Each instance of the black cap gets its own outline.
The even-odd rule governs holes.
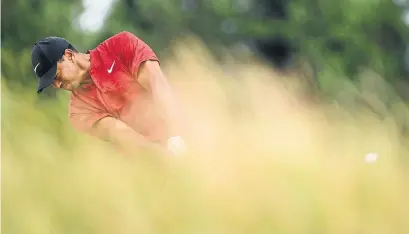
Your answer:
[[[44,89],[51,85],[56,78],[57,62],[61,59],[64,54],[65,50],[71,46],[69,42],[66,39],[58,37],[47,37],[43,39],[38,41],[37,41],[33,47],[32,52],[32,63],[33,69],[36,75],[39,79],[37,89],[37,93],[41,93],[43,89]]]

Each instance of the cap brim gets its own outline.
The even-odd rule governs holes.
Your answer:
[[[42,75],[38,82],[37,93],[41,93],[43,90],[44,89],[50,86],[54,81],[56,77],[56,75],[57,65],[54,65],[53,67],[48,70],[43,76]]]

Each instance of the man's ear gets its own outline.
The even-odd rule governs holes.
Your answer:
[[[70,49],[65,49],[64,53],[64,57],[65,57],[70,61],[74,62],[73,58],[74,54],[74,52]]]

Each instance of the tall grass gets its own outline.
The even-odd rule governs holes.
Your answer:
[[[57,102],[38,103],[32,91],[23,90],[11,92],[3,83],[2,96],[2,234],[99,234],[170,233],[174,234],[213,233],[246,233],[383,234],[409,233],[409,179],[404,159],[407,155],[400,136],[396,112],[405,117],[407,109],[399,100],[394,102],[394,113],[387,112],[379,90],[375,92],[373,84],[362,79],[360,84],[342,83],[338,85],[343,101],[354,95],[364,96],[366,89],[376,109],[383,109],[383,120],[363,109],[358,108],[352,113],[345,110],[341,106],[310,102],[302,93],[303,87],[295,77],[283,77],[257,63],[245,64],[229,59],[223,68],[217,64],[201,45],[189,44],[175,49],[179,53],[171,60],[162,63],[184,107],[186,130],[185,136],[191,153],[183,157],[154,160],[141,155],[123,156],[103,143],[73,131],[67,119],[67,94],[61,93]],[[375,163],[365,163],[364,156],[373,151],[379,156]],[[366,79],[382,81],[373,74],[366,74]]]

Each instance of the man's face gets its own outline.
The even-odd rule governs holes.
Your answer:
[[[54,87],[59,88],[61,88],[65,90],[71,91],[77,88],[81,85],[82,78],[80,74],[81,69],[76,61],[75,54],[70,50],[66,50],[65,55],[64,53],[63,57],[57,64],[56,78],[53,83]]]

